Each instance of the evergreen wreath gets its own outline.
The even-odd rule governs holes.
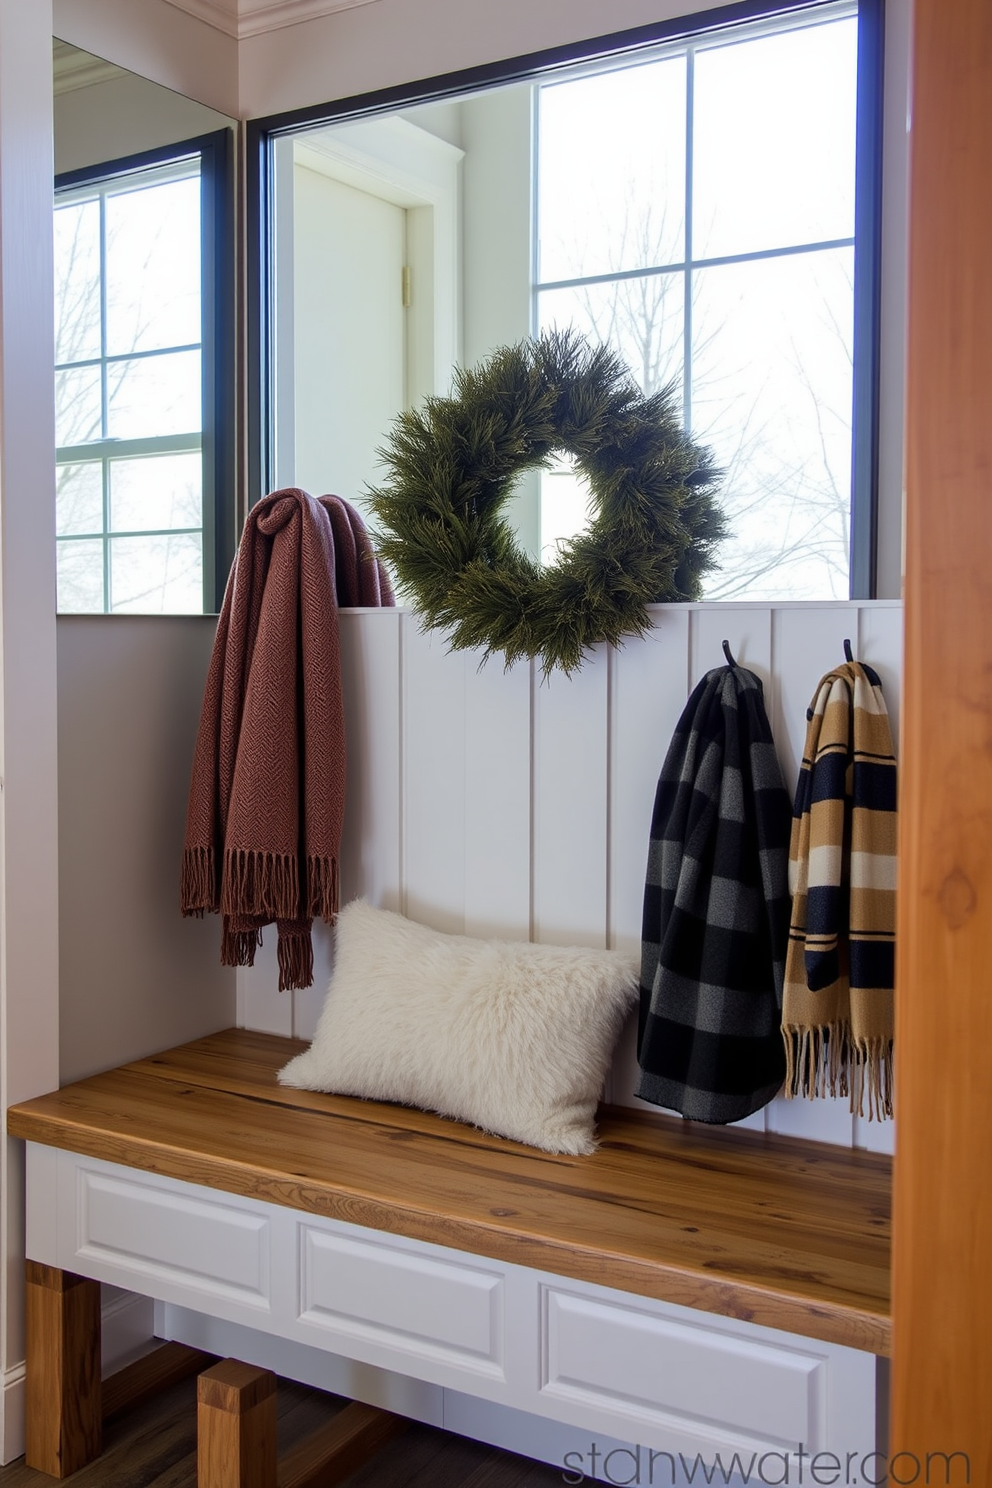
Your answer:
[[[604,346],[591,347],[573,331],[556,332],[497,351],[475,369],[456,371],[454,397],[429,397],[420,410],[401,413],[381,454],[390,476],[369,498],[378,526],[377,544],[428,627],[449,630],[451,648],[502,652],[508,666],[520,657],[541,658],[545,677],[558,666],[568,673],[578,668],[588,647],[603,640],[617,646],[627,634],[641,634],[650,626],[649,603],[696,600],[727,524],[712,495],[718,476],[710,457],[685,434],[671,388],[645,398],[614,353]],[[528,468],[546,466],[552,452],[568,452],[593,491],[593,519],[587,532],[560,544],[557,562],[544,566],[522,551],[501,512],[518,474]]]

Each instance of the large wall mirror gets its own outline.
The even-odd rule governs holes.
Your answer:
[[[200,613],[217,609],[235,543],[234,429],[234,120],[57,39],[53,48],[55,111],[55,241],[58,605],[63,613]]]
[[[449,389],[454,365],[473,366],[495,348],[552,327],[570,327],[616,348],[644,393],[674,384],[688,429],[712,450],[725,473],[721,496],[733,529],[705,591],[707,599],[828,600],[871,595],[873,567],[876,185],[869,169],[879,141],[872,130],[873,0],[781,8],[721,30],[703,15],[669,38],[594,56],[499,84],[456,91],[442,79],[423,103],[358,101],[341,113],[263,121],[258,133],[268,203],[263,416],[267,463],[258,487],[295,484],[358,502],[382,471],[378,454],[398,411]],[[586,490],[564,459],[521,480],[513,513],[521,546],[546,559],[587,521]]]

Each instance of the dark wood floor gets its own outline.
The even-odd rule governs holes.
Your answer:
[[[160,1394],[157,1398],[110,1423],[105,1429],[105,1446],[102,1458],[61,1482],[76,1488],[196,1488],[196,1380],[191,1378]],[[347,1479],[347,1488],[561,1488],[562,1476],[558,1470],[428,1427],[414,1424],[402,1435],[386,1444],[375,1458]],[[279,1451],[288,1451],[346,1403],[290,1382],[279,1381]],[[0,1470],[0,1488],[54,1488],[56,1480],[26,1467],[21,1459]]]

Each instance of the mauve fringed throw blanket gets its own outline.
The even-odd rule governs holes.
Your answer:
[[[737,665],[711,670],[695,689],[679,721],[659,781],[653,815],[643,914],[638,1096],[700,1122],[723,1123],[738,1121],[769,1102],[779,1092],[786,1067],[781,1035],[781,1001],[789,919],[788,854],[791,811],[756,675]]]
[[[392,605],[393,594],[358,513],[338,497],[313,498],[299,489],[287,489],[268,496],[251,510],[229,580],[215,638],[193,764],[181,884],[181,909],[187,915],[219,910],[223,917],[221,961],[228,966],[251,965],[263,925],[277,923],[280,990],[306,987],[313,981],[311,925],[315,915],[332,922],[338,906],[338,858],[344,812],[345,748],[337,605]]]
[[[862,1115],[866,1090],[869,1116],[891,1116],[895,930],[896,768],[886,708],[877,674],[862,663],[841,664],[821,680],[811,706],[795,806],[790,855],[790,882],[793,904],[785,982],[783,1025],[788,1065],[786,1095],[850,1095],[851,1109]]]

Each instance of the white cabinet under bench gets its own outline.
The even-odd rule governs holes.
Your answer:
[[[570,1467],[621,1442],[687,1459],[776,1454],[772,1481],[788,1453],[864,1454],[876,1448],[876,1356],[888,1353],[889,1160],[884,1157],[747,1131],[704,1128],[660,1116],[611,1108],[600,1113],[601,1148],[593,1157],[554,1157],[421,1112],[279,1087],[274,1073],[301,1045],[271,1036],[232,1030],[98,1076],[10,1110],[10,1132],[28,1140],[28,1258],[158,1299],[161,1330],[196,1346],[228,1348],[315,1384],[561,1461]],[[659,1461],[653,1481],[669,1482]]]

